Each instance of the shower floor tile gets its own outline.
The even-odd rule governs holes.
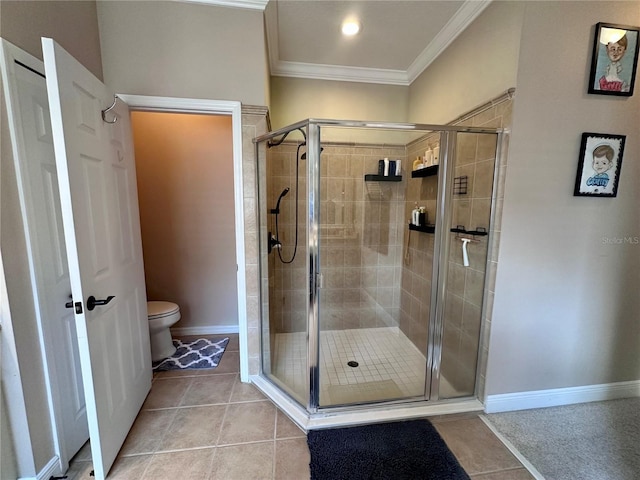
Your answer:
[[[382,327],[341,330],[320,331],[320,405],[346,404],[386,400],[424,395],[425,386],[426,358],[401,331],[398,327]],[[302,398],[306,389],[306,332],[277,334],[275,339],[274,366],[273,374],[291,388]],[[358,367],[352,367],[347,364],[352,361],[358,362]]]

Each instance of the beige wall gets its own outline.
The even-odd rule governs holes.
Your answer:
[[[271,122],[274,130],[308,118],[388,121],[393,122],[405,122],[408,114],[408,87],[359,83],[301,79],[282,77],[271,77]]]
[[[226,116],[139,112],[133,112],[132,116],[147,294],[149,300],[162,300],[175,302],[180,306],[182,317],[175,328],[210,327],[238,329],[238,312],[236,279],[235,230],[233,172],[231,117]]]
[[[41,36],[52,38],[92,72],[97,78],[102,79],[102,63],[95,1],[13,1],[1,0],[0,5],[0,35],[5,39],[42,60]]]
[[[515,85],[518,60],[518,51],[524,2],[506,2],[498,1],[491,4],[410,86],[408,122],[442,124],[450,122],[460,115],[496,97]]]
[[[595,24],[600,21],[634,25],[640,24],[640,9],[637,2],[529,2],[525,9],[504,202],[504,207],[487,376],[487,393],[494,394],[597,384],[640,379],[640,325],[637,320],[640,307],[640,247],[635,244],[606,244],[607,239],[638,238],[640,230],[638,213],[640,166],[636,160],[640,154],[640,96],[636,83],[636,93],[630,98],[589,95],[587,89]],[[582,132],[597,132],[627,135],[618,196],[614,198],[573,197],[573,191]],[[565,54],[555,54],[560,44]]]
[[[151,2],[99,1],[98,12],[105,82],[117,92],[133,94],[239,101],[256,105],[266,105],[265,86],[266,79],[263,16],[263,11],[178,2],[155,1]]]

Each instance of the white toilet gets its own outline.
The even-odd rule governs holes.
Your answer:
[[[163,301],[148,301],[147,305],[151,347],[152,361],[156,362],[164,359],[174,354],[176,349],[172,342],[171,334],[169,329],[173,325],[181,318],[179,306],[175,303]]]

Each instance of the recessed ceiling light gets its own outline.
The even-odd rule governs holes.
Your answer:
[[[361,29],[361,26],[358,20],[352,19],[347,19],[342,24],[342,33],[347,36],[353,36],[359,33]]]

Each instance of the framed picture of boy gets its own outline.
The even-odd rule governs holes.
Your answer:
[[[574,192],[574,196],[593,196],[616,197],[626,136],[592,133],[582,133],[582,138],[579,161]]]
[[[638,59],[640,27],[636,27],[603,23],[597,23],[596,27],[588,93],[604,95],[629,96],[633,95],[634,86]]]

